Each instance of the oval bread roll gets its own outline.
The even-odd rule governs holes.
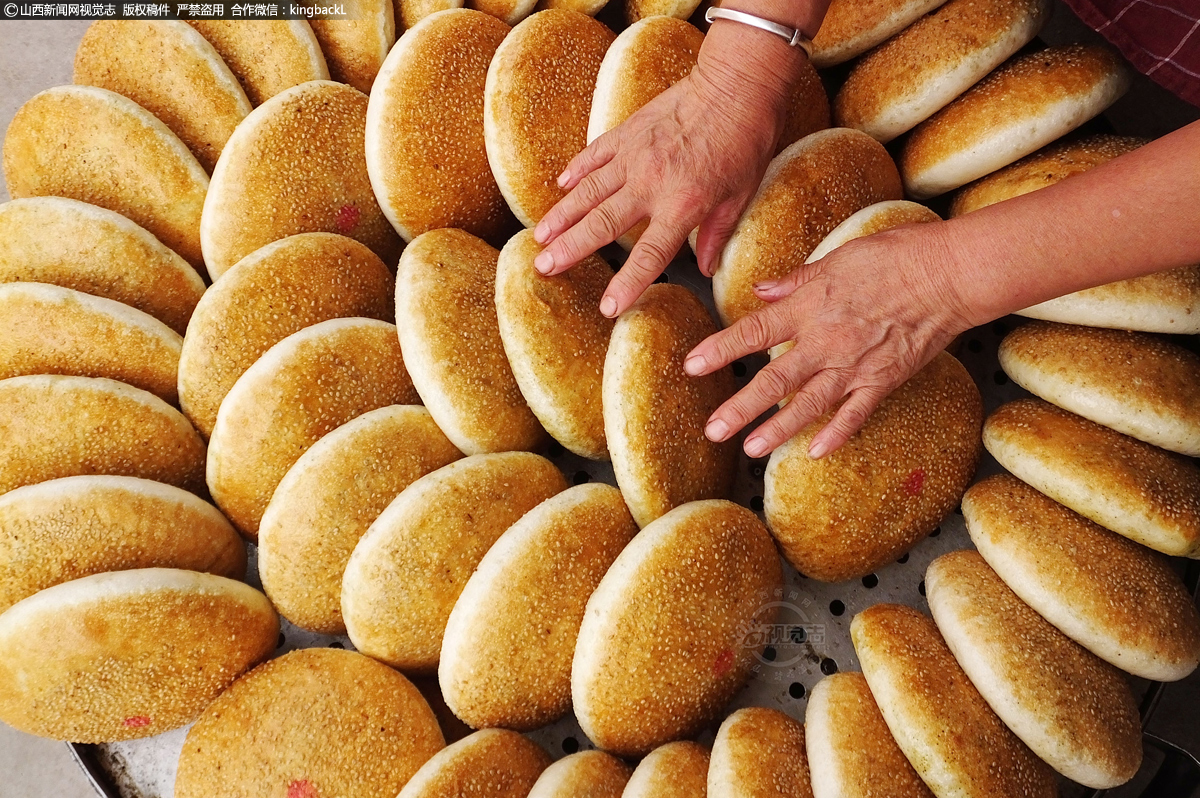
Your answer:
[[[366,95],[371,92],[374,80],[395,41],[397,32],[394,15],[393,0],[349,0],[345,3],[347,15],[341,19],[312,19],[309,23],[325,57],[332,80],[349,85]]]
[[[692,16],[701,5],[701,0],[625,0],[625,18],[627,23],[632,25],[645,18],[658,15],[663,15],[685,20]]]
[[[710,753],[708,749],[694,742],[680,741],[665,744],[652,751],[639,763],[622,794],[622,798],[703,798],[706,794],[706,779],[710,761]]]
[[[947,0],[832,0],[818,32],[813,38],[812,62],[815,67],[824,69],[850,60],[891,38],[907,28],[924,15],[933,11]]]
[[[440,11],[464,8],[464,0],[393,0],[393,6],[397,38],[402,33],[414,27],[424,18]]]
[[[303,20],[254,21],[198,19],[186,21],[212,45],[241,84],[251,104],[256,107],[285,90],[302,83],[314,80],[329,80],[330,76],[325,58],[309,23]]]
[[[620,798],[633,770],[622,761],[601,751],[589,750],[567,756],[546,768],[528,794],[528,798]]]
[[[742,798],[746,796],[763,796],[767,798],[813,798],[806,747],[804,725],[779,711],[760,707],[749,707],[734,712],[722,722],[713,744],[707,780],[707,795],[711,798]]]
[[[512,731],[485,728],[445,748],[432,757],[408,782],[400,792],[397,798],[516,798],[526,798],[541,774],[551,763],[549,755],[536,743]]]

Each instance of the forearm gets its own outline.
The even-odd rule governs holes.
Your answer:
[[[940,225],[940,262],[945,273],[939,281],[957,296],[966,323],[976,325],[1038,303],[1082,289],[1200,262],[1200,121],[1101,166],[1063,182],[969,214]]]

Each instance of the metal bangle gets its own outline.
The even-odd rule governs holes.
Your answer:
[[[813,46],[812,41],[799,30],[750,14],[730,9],[724,9],[713,6],[707,10],[705,16],[706,21],[711,24],[718,20],[725,20],[740,23],[766,31],[782,37],[790,46],[802,48],[811,59]]]

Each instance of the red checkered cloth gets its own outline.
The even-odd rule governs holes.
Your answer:
[[[1189,103],[1200,107],[1200,0],[1065,0],[1066,4],[1086,23],[1119,49],[1135,68]]]

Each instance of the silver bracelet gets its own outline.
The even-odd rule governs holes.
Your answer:
[[[783,38],[790,46],[802,48],[811,59],[813,45],[812,40],[800,31],[754,15],[730,9],[724,9],[713,6],[706,11],[705,18],[709,25],[718,20],[726,20],[743,24],[775,34]]]

